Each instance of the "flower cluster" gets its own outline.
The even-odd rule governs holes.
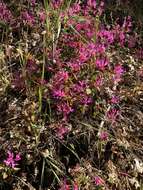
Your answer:
[[[12,21],[13,17],[11,12],[7,7],[5,3],[1,2],[0,3],[0,22],[9,23]]]

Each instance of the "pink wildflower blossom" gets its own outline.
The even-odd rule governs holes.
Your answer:
[[[119,111],[117,109],[113,108],[112,108],[108,111],[107,115],[108,119],[112,121],[113,122],[115,122],[116,119],[119,114]]]
[[[79,190],[78,185],[75,183],[74,182],[73,190]]]
[[[123,31],[120,31],[119,34],[119,41],[122,47],[124,45],[125,39],[125,35]]]
[[[104,185],[104,180],[102,179],[98,176],[96,176],[94,180],[95,180],[95,182],[96,186],[100,186]]]
[[[69,131],[69,129],[67,127],[61,126],[57,129],[57,133],[56,131],[58,137],[62,140],[64,138],[64,134],[65,136]]]
[[[96,61],[96,65],[98,69],[103,70],[104,70],[107,65],[108,65],[108,61],[105,59],[97,59]]]
[[[112,96],[111,101],[110,99],[110,103],[114,104],[118,104],[119,102],[119,97],[115,96]]]
[[[34,16],[26,11],[24,12],[22,12],[22,19],[24,19],[24,20],[28,25],[33,26],[35,22]]]
[[[6,4],[2,2],[0,2],[0,21],[2,21],[6,23],[10,23],[13,18],[11,11],[7,8]]]
[[[51,0],[51,4],[54,9],[58,9],[61,5],[63,2],[63,0]]]
[[[64,179],[63,183],[60,189],[58,190],[70,190],[70,187],[67,183],[66,179]]]
[[[99,135],[100,140],[105,141],[108,139],[108,133],[105,131],[101,131]]]
[[[105,42],[108,42],[110,44],[114,42],[114,33],[112,31],[104,30],[106,29],[99,31],[98,36],[106,40]]]
[[[39,13],[39,17],[41,22],[45,22],[46,18],[46,13],[44,11],[40,11]]]
[[[68,115],[72,112],[73,112],[73,110],[68,104],[64,102],[65,103],[58,104],[57,107],[57,111],[61,112],[63,115],[65,120],[66,120]]]
[[[98,76],[96,79],[95,83],[95,87],[98,88],[102,86],[103,82],[103,80],[101,76]]]
[[[63,90],[59,89],[53,91],[53,96],[57,98],[61,98],[65,97],[65,92]]]
[[[9,151],[8,152],[8,156],[6,160],[4,160],[4,163],[8,166],[13,167],[11,168],[15,168],[16,164],[17,166],[17,161],[21,160],[21,155],[19,153],[15,155],[17,156],[14,157],[14,153],[13,153]]]
[[[122,74],[124,73],[124,69],[123,69],[122,65],[116,65],[114,68],[114,75],[115,73],[113,80],[114,78],[115,82],[119,82],[121,79]]]

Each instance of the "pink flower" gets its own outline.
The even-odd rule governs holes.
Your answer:
[[[101,76],[98,76],[96,79],[95,84],[96,89],[97,88],[101,87],[103,83],[103,78],[102,80]]]
[[[51,4],[54,9],[58,9],[61,5],[63,2],[63,0],[51,0]]]
[[[36,3],[36,0],[30,0],[33,7]]]
[[[102,179],[98,176],[96,176],[94,180],[95,180],[95,182],[96,186],[100,186],[104,185],[104,180]]]
[[[88,0],[87,3],[88,6],[95,9],[97,4],[96,5],[96,0]]]
[[[111,100],[109,101],[113,104],[118,104],[119,102],[119,97],[115,96],[112,96]]]
[[[116,119],[119,114],[119,110],[115,109],[116,108],[111,108],[107,113],[107,115],[108,119],[112,121],[113,122],[115,122]]]
[[[8,166],[13,167],[11,168],[15,168],[16,164],[17,166],[17,161],[21,160],[21,156],[18,152],[18,154],[16,154],[15,158],[14,155],[12,152],[8,151],[8,156],[6,160],[4,160],[4,163]]]
[[[44,11],[40,11],[39,13],[39,17],[41,22],[45,22],[46,18],[46,13]]]
[[[108,133],[105,131],[101,131],[99,135],[99,137],[102,141],[106,141],[108,138]]]
[[[89,96],[83,94],[82,96],[81,94],[81,103],[85,105],[86,106],[91,103],[92,103],[92,101],[91,97],[87,97]]]
[[[75,183],[74,182],[73,190],[78,190],[78,185]]]
[[[117,82],[119,82],[121,79],[122,74],[124,73],[124,69],[123,69],[122,65],[116,65],[114,68],[114,73],[115,75],[113,79]]]
[[[97,59],[96,61],[96,65],[98,69],[102,70],[106,69],[105,68],[108,64],[108,63],[107,59],[103,58],[105,59]]]
[[[34,16],[26,11],[24,12],[22,12],[22,18],[25,22],[31,26],[33,26],[35,22],[35,20]]]
[[[11,11],[7,8],[6,4],[0,1],[0,21],[2,21],[6,23],[10,23],[12,21],[13,17]]]
[[[70,187],[67,183],[66,179],[64,179],[63,183],[60,189],[58,190],[70,190]]]
[[[55,90],[53,92],[53,96],[57,98],[62,98],[66,96],[64,91],[60,89]]]
[[[117,75],[122,75],[124,71],[123,67],[120,65],[116,65],[114,68],[114,73]]]
[[[73,16],[75,14],[79,13],[81,9],[80,5],[78,4],[80,3],[75,3],[69,8],[68,13],[69,16]]]
[[[72,112],[73,112],[73,110],[68,104],[64,102],[65,103],[58,104],[57,107],[57,111],[61,112],[63,115],[65,120],[66,120],[68,115]]]
[[[108,42],[110,44],[114,42],[114,35],[113,31],[109,31],[104,29],[100,31],[99,30],[98,36],[106,40],[105,42]]]
[[[67,127],[61,126],[57,129],[57,133],[56,131],[58,137],[62,140],[64,138],[64,134],[65,136],[69,131],[69,129]]]
[[[64,71],[59,71],[55,76],[55,80],[59,82],[64,82],[68,80],[69,76],[68,72],[63,70]]]

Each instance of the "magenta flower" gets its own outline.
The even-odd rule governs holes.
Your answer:
[[[58,9],[61,5],[63,2],[63,0],[53,0],[51,1],[51,5],[54,9]]]
[[[100,31],[99,30],[98,36],[106,40],[104,41],[107,42],[110,44],[114,42],[114,35],[113,31],[109,31],[104,29]]]
[[[62,184],[60,189],[58,190],[70,190],[70,186],[67,184],[67,180],[65,179],[64,178],[63,184]]]
[[[88,6],[95,9],[97,5],[96,0],[88,0],[87,3]]]
[[[101,131],[99,135],[100,140],[105,141],[108,139],[108,133],[105,131]]]
[[[41,22],[45,22],[46,20],[46,15],[45,11],[40,11],[39,13],[39,17]]]
[[[22,12],[22,18],[28,25],[33,26],[35,22],[35,20],[34,16],[26,11],[24,12]]]
[[[119,114],[119,110],[115,109],[116,108],[111,108],[107,113],[107,115],[108,119],[112,121],[113,122],[115,122],[116,119]]]
[[[73,190],[79,190],[78,185],[75,183],[74,182]]]
[[[11,168],[15,168],[16,164],[17,166],[17,161],[21,160],[21,155],[19,153],[15,155],[17,156],[14,157],[14,153],[13,153],[9,151],[8,152],[8,156],[6,160],[4,160],[4,163],[8,166],[13,167]]]
[[[60,82],[64,82],[68,80],[69,76],[68,72],[63,70],[64,71],[58,71],[60,72],[56,73],[55,78],[56,81]]]
[[[64,91],[60,89],[55,90],[53,92],[53,96],[57,98],[62,98],[66,96]]]
[[[61,125],[57,130],[56,133],[58,137],[62,140],[64,138],[64,134],[65,136],[69,131],[69,129],[68,128]]]
[[[102,70],[106,69],[105,68],[108,64],[108,63],[107,59],[103,58],[105,59],[97,59],[96,61],[96,65],[98,69]]]
[[[73,112],[73,110],[68,104],[64,102],[65,103],[58,104],[57,107],[57,111],[58,111],[63,114],[65,120],[66,120],[68,115],[72,112]]]
[[[110,99],[110,103],[114,104],[118,104],[119,102],[120,101],[118,96],[112,96],[111,101]]]
[[[96,79],[95,83],[95,87],[98,88],[102,86],[103,84],[103,80],[101,76],[98,76]]]
[[[122,65],[116,65],[114,68],[114,78],[113,76],[114,81],[119,82],[121,79],[122,74],[124,73],[124,69],[123,69]]]
[[[122,65],[116,65],[114,68],[114,70],[115,74],[120,75],[122,75],[124,73],[124,69],[123,69]]]
[[[5,3],[1,2],[0,3],[0,21],[3,21],[5,23],[10,23],[12,21],[13,17],[11,12],[7,7]]]
[[[104,180],[102,179],[98,176],[96,176],[94,180],[95,180],[95,182],[96,186],[100,186],[104,185]]]

